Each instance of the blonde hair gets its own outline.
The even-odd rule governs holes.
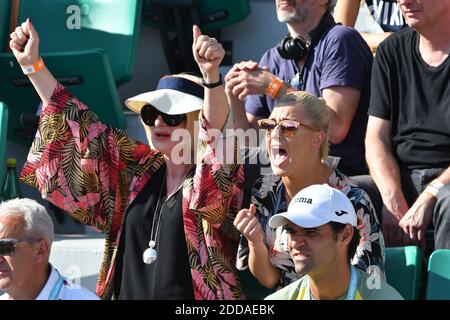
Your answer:
[[[326,136],[320,148],[319,153],[320,157],[323,161],[327,159],[329,150],[329,132],[330,110],[323,98],[320,98],[310,93],[302,91],[296,91],[285,95],[279,100],[277,102],[274,107],[289,106],[300,107],[305,112],[308,119],[312,122],[312,126],[320,131],[324,132]]]
[[[193,111],[186,114],[186,128],[189,132],[191,137],[191,148],[192,156],[194,155],[194,151],[196,147],[195,134],[196,129],[196,125],[198,126],[197,120],[198,121],[199,120],[199,116],[200,110],[195,110],[197,111]],[[176,75],[178,77],[184,78],[193,82],[203,87],[202,81],[201,77],[191,73],[187,72],[186,72],[181,73]]]

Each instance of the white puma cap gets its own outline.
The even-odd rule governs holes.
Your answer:
[[[325,184],[321,185],[312,185],[303,189],[294,196],[288,207],[287,212],[277,214],[271,217],[269,221],[269,227],[276,228],[291,222],[303,228],[314,228],[333,221],[344,224],[350,224],[357,227],[357,218],[355,210],[351,202],[344,193]]]

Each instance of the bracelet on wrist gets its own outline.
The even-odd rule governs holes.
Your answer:
[[[439,190],[434,187],[429,185],[429,186],[426,187],[423,192],[430,194],[435,197],[437,197],[437,196],[439,192]]]
[[[424,192],[426,192],[434,196],[435,197],[437,197],[438,194],[441,189],[444,188],[445,185],[441,182],[439,180],[435,179],[430,183],[428,185],[424,190]]]
[[[283,85],[283,81],[276,77],[273,77],[271,81],[267,87],[265,91],[265,94],[275,100],[276,96]]]
[[[202,81],[202,85],[207,88],[212,89],[210,88],[215,88],[221,86],[223,84],[222,77],[219,73],[219,81],[218,81],[214,83],[207,83],[203,78]]]
[[[445,187],[445,185],[437,179],[435,179],[428,185],[430,185],[438,189],[439,190],[440,190]]]
[[[26,65],[21,65],[21,68],[23,72],[25,75],[29,75],[37,73],[44,69],[45,65],[41,56],[35,63]]]

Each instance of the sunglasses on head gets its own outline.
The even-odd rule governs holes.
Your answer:
[[[149,126],[154,126],[155,122],[160,114],[164,122],[168,125],[173,127],[177,126],[186,121],[186,114],[170,115],[162,112],[157,109],[153,106],[149,104],[143,106],[140,112],[140,115],[144,123]]]
[[[38,239],[30,238],[11,239],[13,238],[9,239],[0,239],[0,256],[9,256],[14,255],[16,246],[19,242],[24,242],[33,243],[39,241]]]
[[[258,121],[259,128],[267,130],[268,135],[278,126],[279,126],[283,136],[288,137],[292,137],[300,126],[312,131],[319,131],[313,127],[299,122],[294,120],[289,120],[287,119],[279,121],[278,122],[272,119],[262,119]]]

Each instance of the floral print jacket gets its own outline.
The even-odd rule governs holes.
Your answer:
[[[162,155],[145,144],[132,140],[121,130],[110,127],[98,121],[97,116],[60,84],[58,84],[47,107],[42,111],[39,127],[21,175],[22,181],[38,188],[43,197],[62,209],[81,222],[96,228],[106,234],[104,259],[99,274],[96,291],[98,295],[107,298],[111,296],[116,257],[124,219],[129,205],[164,162]],[[184,181],[182,205],[184,228],[195,298],[200,299],[243,299],[244,297],[235,269],[235,261],[238,232],[233,225],[233,219],[239,208],[242,200],[243,167],[236,164],[222,165],[218,160],[205,128],[201,124],[198,151],[201,161],[197,164],[194,176]],[[225,141],[235,142],[233,136],[222,135]],[[230,116],[225,127],[231,124]]]
[[[273,175],[264,175],[259,178],[253,186],[251,202],[257,206],[257,216],[261,224],[264,235],[264,240],[269,252],[271,263],[281,271],[281,277],[278,289],[283,287],[302,277],[295,272],[294,264],[289,254],[287,233],[280,227],[276,229],[270,228],[268,224],[269,218],[276,214],[287,211],[287,206],[285,196],[285,187],[280,177]],[[381,227],[376,215],[375,210],[367,194],[350,179],[338,170],[334,170],[328,180],[328,184],[346,194],[354,206],[358,219],[358,226],[361,238],[355,255],[352,260],[352,264],[371,274],[376,272],[384,278],[384,253],[385,249],[383,236],[381,232]],[[246,238],[242,236],[238,251],[237,268],[241,270],[248,268],[248,246]]]

